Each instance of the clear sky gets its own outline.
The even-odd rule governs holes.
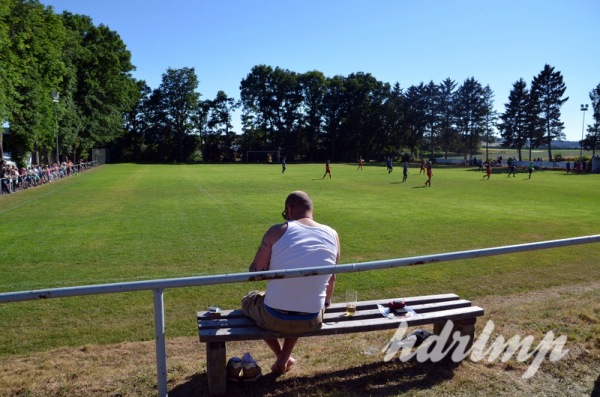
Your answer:
[[[439,83],[448,77],[460,84],[472,76],[484,86],[489,85],[494,92],[495,108],[502,113],[513,83],[522,77],[529,85],[548,63],[563,74],[569,100],[561,107],[567,140],[581,140],[583,117],[579,104],[590,103],[589,94],[600,82],[600,51],[597,44],[600,36],[600,1],[592,0],[305,0],[40,0],[43,4],[54,7],[56,13],[66,11],[90,16],[95,25],[104,24],[119,34],[131,52],[135,78],[143,80],[153,89],[158,87],[167,68],[194,67],[200,83],[198,89],[204,100],[214,98],[220,89],[232,97],[239,98],[239,85],[255,65],[263,64],[301,73],[317,69],[329,77],[359,72],[369,73],[382,82],[399,83],[402,88],[429,82]],[[591,111],[585,113],[585,124],[591,123]],[[236,116],[234,123],[239,134],[240,123]]]

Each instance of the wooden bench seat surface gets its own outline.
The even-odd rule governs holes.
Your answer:
[[[456,321],[478,317],[484,315],[484,310],[476,306],[471,306],[471,302],[460,298],[454,294],[442,294],[425,296],[401,298],[394,299],[405,299],[408,308],[413,310],[417,315],[401,316],[391,319],[384,317],[377,308],[377,304],[387,305],[391,299],[364,301],[357,303],[357,314],[349,317],[345,316],[345,303],[332,304],[325,312],[323,324],[320,330],[305,336],[317,336],[392,329],[396,329],[401,321],[406,321],[408,326],[416,326],[435,323],[450,320]],[[241,310],[224,310],[218,318],[211,318],[206,310],[197,312],[200,342],[223,342],[241,340],[258,340],[273,337],[273,334],[256,326],[253,320],[243,315]]]

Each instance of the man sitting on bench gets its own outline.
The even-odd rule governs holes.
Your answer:
[[[337,232],[328,226],[313,221],[313,203],[307,192],[295,191],[288,195],[282,215],[286,222],[270,227],[264,236],[249,270],[251,272],[273,270],[280,270],[333,265],[339,263],[340,253],[340,244]],[[242,298],[243,313],[254,320],[258,326],[276,334],[301,336],[321,328],[325,307],[329,306],[335,285],[335,274],[268,280],[266,292],[253,291]],[[267,339],[266,343],[276,356],[276,360],[270,369],[277,374],[283,374],[289,371],[296,362],[290,355],[299,337],[285,337],[282,346],[277,338]]]

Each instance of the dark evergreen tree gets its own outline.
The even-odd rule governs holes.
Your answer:
[[[480,145],[481,138],[485,132],[486,128],[485,119],[487,109],[484,90],[480,83],[471,77],[466,80],[457,90],[455,106],[456,114],[457,128],[462,138],[464,149],[464,155],[466,160],[467,155],[476,153]]]
[[[433,159],[435,152],[435,143],[438,138],[440,133],[439,126],[441,118],[440,97],[440,87],[431,80],[427,85],[423,87],[424,102],[426,107],[425,112],[425,128],[424,139],[427,140],[430,150],[430,158]]]
[[[544,145],[545,137],[544,121],[541,117],[540,102],[538,98],[538,92],[530,90],[529,95],[529,100],[527,101],[526,120],[526,138],[528,143],[529,153],[528,160],[531,161],[531,154],[533,149]]]
[[[527,141],[527,113],[529,97],[529,91],[527,88],[527,83],[521,78],[513,84],[513,87],[509,94],[508,103],[505,104],[505,112],[500,115],[500,122],[498,126],[500,131],[500,135],[504,140],[504,146],[518,150],[518,160],[522,162],[522,149],[525,145]]]
[[[531,90],[535,98],[538,102],[538,106],[540,111],[540,117],[544,125],[545,137],[545,143],[548,148],[549,161],[553,161],[552,152],[552,139],[562,140],[565,136],[564,131],[564,123],[560,120],[561,112],[561,107],[569,98],[562,98],[566,90],[566,85],[564,84],[562,74],[546,63],[543,70],[533,79],[531,86]]]
[[[494,94],[489,85],[486,85],[483,90],[483,97],[485,106],[484,113],[484,133],[483,138],[486,144],[486,160],[489,160],[489,144],[495,142],[495,128],[498,116],[493,106],[494,102]]]
[[[407,89],[405,94],[406,100],[405,116],[410,132],[405,143],[412,153],[418,152],[418,157],[424,157],[424,136],[427,125],[427,105],[424,92],[425,88],[423,83],[421,83],[417,86],[411,86]]]
[[[587,133],[585,139],[584,137],[583,146],[587,150],[592,150],[592,157],[596,155],[597,146],[600,142],[600,83],[589,93],[589,97],[592,103],[592,117],[593,123],[587,126]]]
[[[459,138],[456,127],[456,116],[454,108],[455,106],[456,82],[447,77],[439,86],[439,143],[444,153],[444,157],[447,158],[449,150],[456,150],[457,146],[459,142]]]
[[[404,93],[399,83],[395,83],[391,89],[389,96],[389,98],[384,105],[384,110],[385,114],[384,121],[385,145],[385,152],[391,152],[393,147],[397,150],[404,147],[404,144],[407,140],[407,135],[409,130],[406,121],[405,113],[406,109],[406,102]],[[363,153],[359,155],[364,157]]]

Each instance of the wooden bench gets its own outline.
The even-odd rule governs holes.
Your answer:
[[[331,335],[397,329],[401,321],[405,321],[409,327],[433,324],[433,333],[439,335],[447,321],[453,321],[453,331],[459,330],[461,335],[468,335],[472,343],[474,336],[474,327],[477,317],[483,316],[485,310],[476,306],[454,294],[435,295],[400,298],[405,300],[407,308],[412,309],[415,315],[390,319],[383,316],[378,308],[377,303],[386,306],[391,299],[387,299],[357,302],[357,314],[349,317],[345,316],[345,303],[333,304],[326,310],[321,330],[302,337]],[[207,375],[210,394],[223,395],[226,391],[226,342],[234,341],[257,340],[273,338],[273,334],[256,326],[253,320],[243,315],[241,310],[223,310],[219,317],[211,317],[209,311],[199,311],[197,315],[200,343],[206,343]]]

